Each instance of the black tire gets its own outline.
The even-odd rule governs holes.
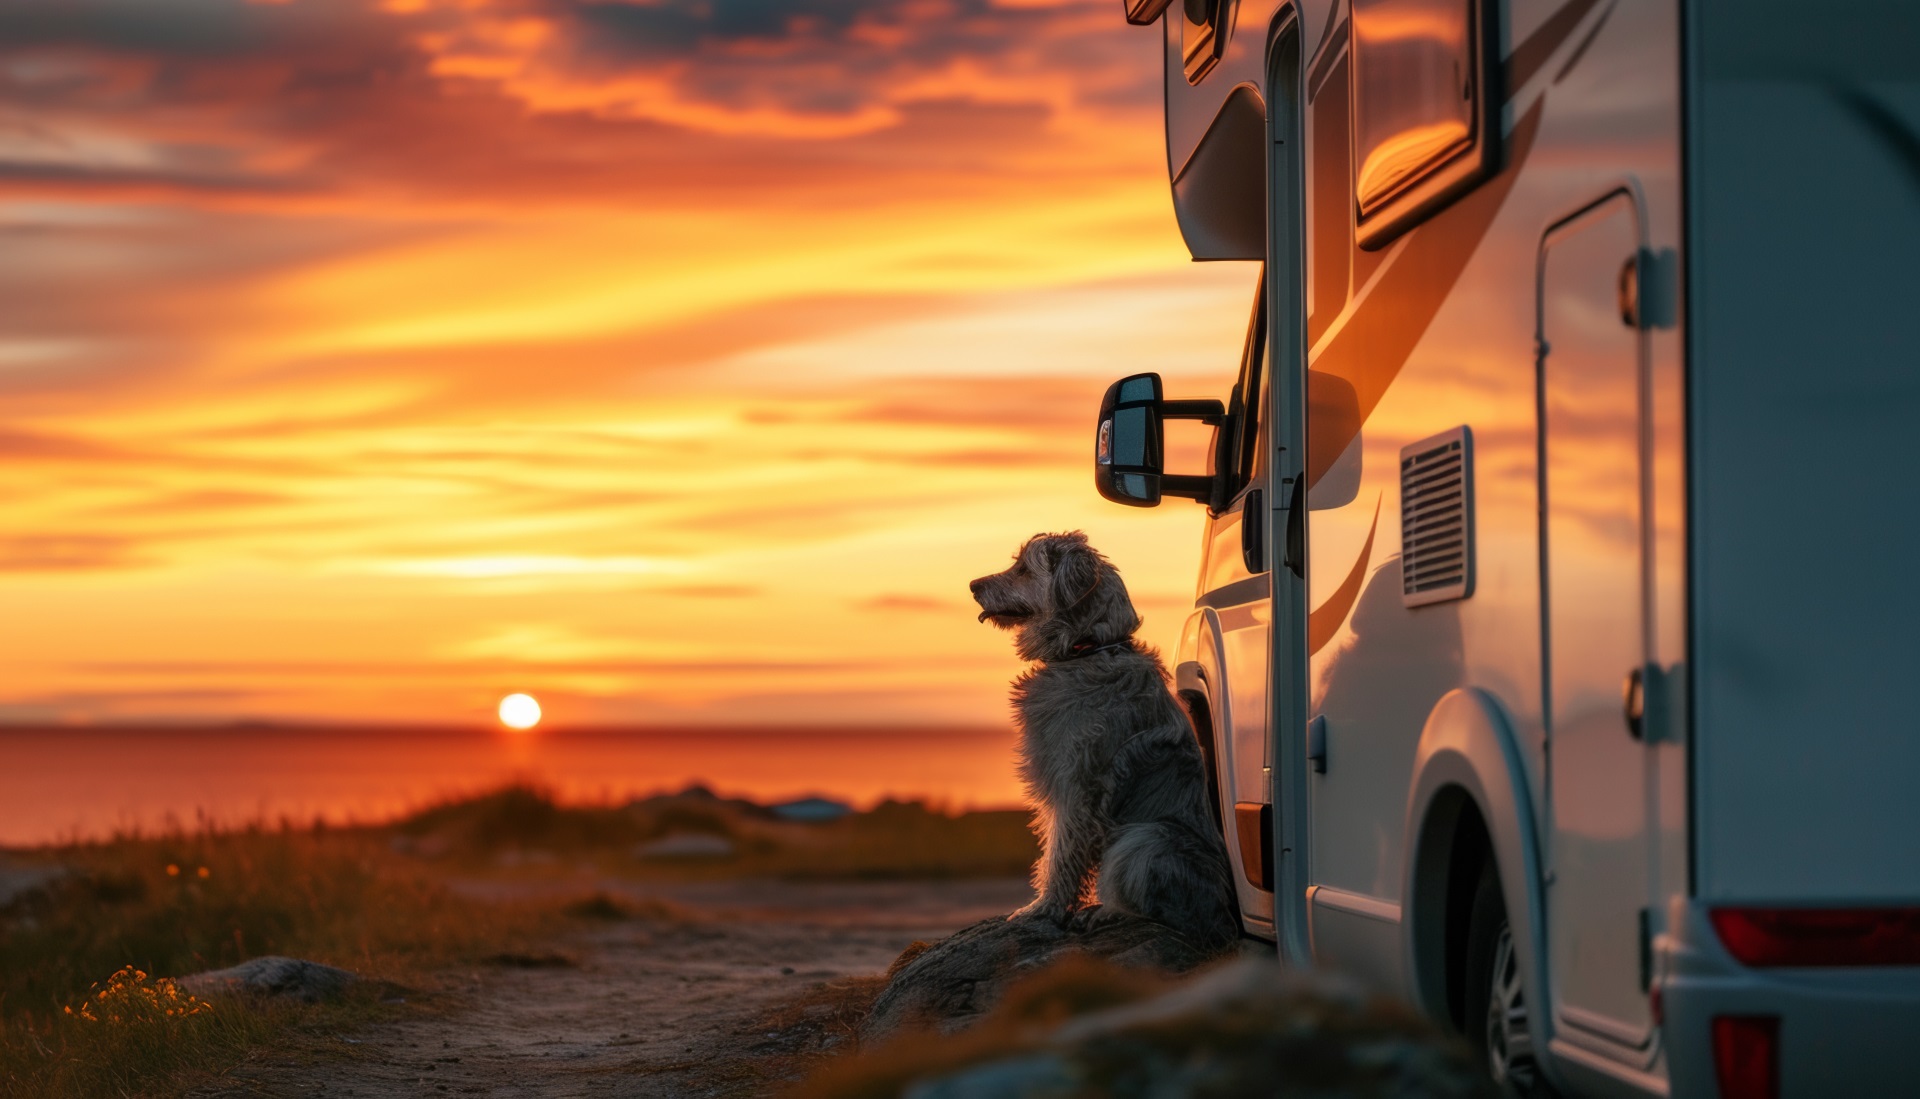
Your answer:
[[[1518,964],[1497,872],[1490,860],[1480,876],[1472,902],[1465,960],[1464,1032],[1495,1082],[1509,1095],[1531,1097],[1551,1095],[1539,1075],[1533,1042],[1532,1009],[1520,987]]]

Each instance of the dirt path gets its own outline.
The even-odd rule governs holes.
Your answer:
[[[847,979],[880,974],[911,941],[943,936],[978,919],[1018,907],[1030,896],[1025,881],[803,884],[745,881],[645,887],[616,882],[599,883],[604,892],[634,902],[665,901],[689,913],[688,917],[622,919],[568,933],[539,950],[486,968],[448,975],[435,1001],[402,1020],[326,1041],[294,1060],[283,1056],[249,1063],[198,1095],[204,1099],[246,1096],[352,1096],[356,1099],[445,1095],[512,1097],[716,1096],[761,1094],[805,1057],[845,1041],[846,1024],[834,1011]],[[480,895],[526,895],[522,888],[470,882],[461,889]]]

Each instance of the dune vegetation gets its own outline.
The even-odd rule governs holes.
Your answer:
[[[540,937],[565,921],[621,917],[626,903],[590,891],[534,902],[451,888],[449,881],[522,876],[676,878],[730,875],[811,878],[967,877],[1024,874],[1034,855],[1021,813],[948,814],[916,804],[893,803],[819,823],[790,822],[761,807],[696,791],[619,806],[568,806],[531,787],[514,787],[436,806],[389,824],[348,829],[269,827],[138,835],[0,855],[0,869],[31,885],[0,892],[0,1096],[178,1095],[260,1049],[338,1044],[338,1035],[411,1005],[429,1010],[458,998],[435,987],[434,974],[451,966],[537,950]],[[289,955],[350,969],[364,978],[347,997],[319,1005],[200,998],[183,993],[170,979],[270,954]],[[705,846],[680,842],[686,836],[710,837]]]

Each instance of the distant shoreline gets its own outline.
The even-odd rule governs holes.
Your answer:
[[[199,827],[277,826],[283,821],[341,827],[395,819],[429,804],[473,796],[512,783],[533,784],[571,806],[616,804],[694,785],[765,804],[819,795],[865,809],[887,800],[920,801],[951,811],[1016,807],[1025,802],[1014,768],[1014,732],[1005,728],[752,726],[646,727],[589,726],[518,733],[480,727],[435,726],[27,725],[0,726],[0,742],[10,766],[0,776],[0,846],[15,848]]]
[[[52,723],[0,723],[0,736],[21,733],[103,732],[108,733],[229,733],[268,732],[323,733],[404,733],[408,735],[494,735],[530,737],[618,735],[627,736],[868,736],[908,734],[918,736],[993,736],[1012,735],[1009,726],[780,724],[776,725],[719,724],[709,725],[543,725],[526,733],[507,730],[493,724],[315,723],[267,721],[205,722],[165,722],[146,720],[134,722]]]

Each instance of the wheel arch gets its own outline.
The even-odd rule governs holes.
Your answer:
[[[1475,687],[1451,690],[1431,710],[1418,742],[1406,819],[1407,862],[1402,927],[1410,996],[1432,1019],[1456,1022],[1464,974],[1465,916],[1460,909],[1469,901],[1482,866],[1489,858],[1496,869],[1521,964],[1523,984],[1529,1003],[1545,1006],[1544,909],[1540,889],[1542,865],[1526,768],[1509,720],[1493,696]],[[1534,1024],[1544,1043],[1551,1012],[1538,1010]]]
[[[1225,692],[1221,635],[1215,611],[1202,607],[1189,616],[1183,628],[1174,671],[1174,692],[1191,719],[1206,767],[1215,819],[1232,856],[1234,851],[1227,827],[1228,792],[1223,786],[1221,767],[1223,721],[1231,721],[1231,699]]]
[[[1245,879],[1244,858],[1230,814],[1235,795],[1222,739],[1230,734],[1233,717],[1233,699],[1225,679],[1224,642],[1216,610],[1204,606],[1191,615],[1184,626],[1174,669],[1174,692],[1193,719],[1209,780],[1211,803],[1227,854],[1235,886],[1236,917],[1242,916],[1238,884]],[[1203,734],[1201,723],[1203,717],[1208,725]]]
[[[1176,691],[1176,696],[1186,711],[1200,751],[1208,789],[1209,805],[1215,827],[1221,830],[1224,839],[1226,819],[1222,802],[1217,745],[1218,730],[1214,722],[1204,676],[1196,676],[1194,685],[1181,684]]]

